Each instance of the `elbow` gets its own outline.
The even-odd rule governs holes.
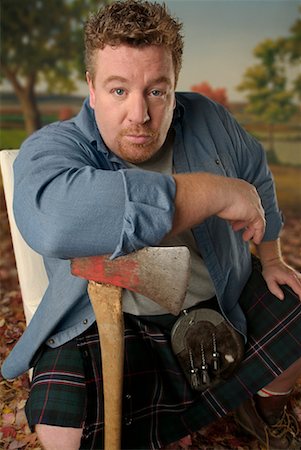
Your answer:
[[[87,256],[91,251],[91,249],[87,249],[83,242],[85,240],[79,238],[78,233],[75,233],[73,229],[55,221],[54,223],[49,223],[41,228],[42,231],[34,237],[32,244],[34,245],[36,251],[45,257],[63,259],[69,259],[73,257]]]
[[[66,236],[66,231],[60,230],[48,221],[46,226],[33,218],[25,220],[24,217],[21,218],[16,215],[16,220],[17,228],[22,238],[30,248],[42,256],[54,258],[65,258],[67,254],[66,243],[68,240]]]
[[[64,237],[58,233],[52,230],[52,231],[45,229],[44,228],[43,232],[33,238],[31,242],[32,248],[36,251],[43,256],[51,258],[67,258],[67,253],[63,250],[65,250],[63,244]]]

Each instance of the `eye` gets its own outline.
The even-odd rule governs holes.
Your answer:
[[[149,93],[153,96],[156,97],[160,97],[164,95],[164,93],[160,90],[154,89]]]
[[[118,96],[123,96],[125,92],[125,90],[121,88],[115,88],[117,89],[113,89],[113,93],[117,95]]]

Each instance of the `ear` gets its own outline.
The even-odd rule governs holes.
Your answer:
[[[89,97],[91,109],[92,107],[94,110],[95,104],[95,89],[93,83],[93,81],[89,72],[87,70],[86,75],[86,79],[88,84],[89,92],[90,97]]]

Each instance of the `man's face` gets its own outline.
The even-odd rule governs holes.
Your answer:
[[[161,46],[148,46],[141,48],[136,48],[125,45],[113,47],[107,45],[104,49],[98,51],[95,60],[96,68],[94,81],[87,73],[90,96],[90,105],[95,111],[96,121],[104,142],[111,151],[126,161],[137,164],[146,161],[156,154],[165,141],[172,120],[175,103],[175,77],[171,52]]]

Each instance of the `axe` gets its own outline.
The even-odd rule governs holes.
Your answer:
[[[183,304],[188,283],[190,264],[190,254],[187,247],[147,247],[134,253],[111,260],[109,255],[75,258],[71,260],[71,274],[88,280],[88,294],[94,310],[100,339],[103,379],[104,405],[105,440],[105,450],[121,450],[122,390],[124,355],[124,329],[122,307],[122,287],[146,296],[165,308],[168,313],[178,315]]]

